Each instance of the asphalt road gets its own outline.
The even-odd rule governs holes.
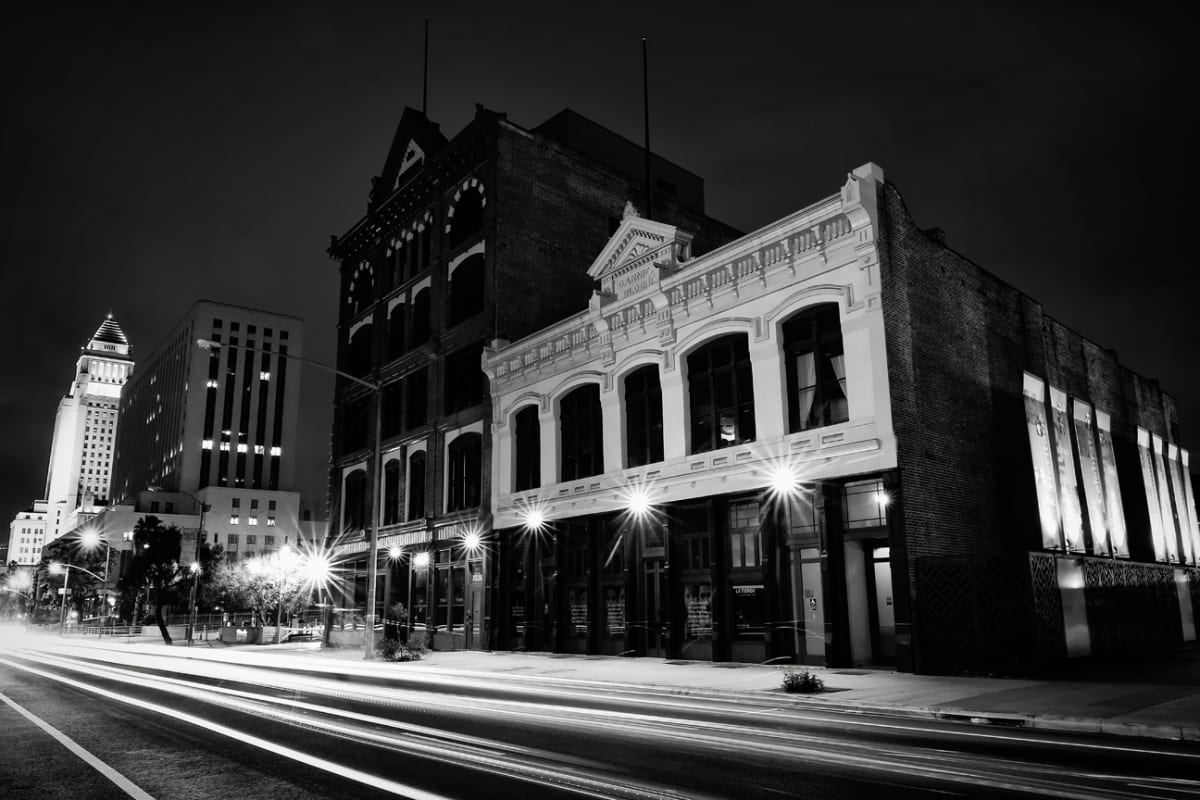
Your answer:
[[[797,709],[791,705],[661,695],[647,690],[574,688],[529,678],[448,677],[396,667],[384,677],[337,661],[280,659],[233,663],[219,651],[133,651],[128,647],[33,637],[0,645],[0,797],[9,800],[57,798],[189,800],[193,798],[558,798],[889,798],[939,796],[986,797],[1006,796],[1200,798],[1200,749],[1179,743],[1065,735],[940,721]]]

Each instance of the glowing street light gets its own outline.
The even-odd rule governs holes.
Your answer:
[[[382,482],[382,425],[383,385],[366,380],[326,364],[300,356],[287,353],[273,352],[272,355],[297,361],[334,374],[371,390],[375,397],[374,475],[371,506],[372,510],[371,530],[369,536],[369,557],[367,574],[366,623],[366,634],[364,642],[364,660],[373,660],[375,647],[374,637],[379,549],[378,536],[379,532]],[[196,340],[196,345],[201,349],[212,352],[227,347],[261,353],[269,352],[261,348],[238,344],[227,343],[201,338]]]
[[[60,614],[60,636],[62,636],[65,624],[67,599],[70,593],[69,588],[70,569],[74,569],[83,572],[91,576],[98,581],[104,579],[87,569],[76,565],[59,562],[51,562],[48,566],[48,570],[52,575],[65,574],[63,591],[63,599]]]
[[[108,588],[110,573],[110,562],[112,550],[112,545],[104,535],[94,527],[89,526],[80,531],[78,538],[80,546],[86,551],[92,551],[101,546],[107,547],[103,584],[103,591],[106,598],[108,597]],[[102,637],[104,624],[102,618],[98,625],[98,638]],[[108,610],[111,610],[111,603]]]

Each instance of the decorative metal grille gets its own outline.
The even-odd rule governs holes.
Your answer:
[[[1085,594],[1093,655],[1104,655],[1133,650],[1146,651],[1178,644],[1183,640],[1173,568],[1166,565],[1088,558],[1084,562]]]

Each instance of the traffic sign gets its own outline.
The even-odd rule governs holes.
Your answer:
[[[56,592],[60,595],[64,594],[69,595],[73,593],[72,589],[59,588]]]

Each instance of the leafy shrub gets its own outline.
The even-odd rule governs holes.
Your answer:
[[[806,669],[798,672],[788,671],[784,673],[782,685],[783,690],[788,693],[816,693],[824,690],[824,681]]]

